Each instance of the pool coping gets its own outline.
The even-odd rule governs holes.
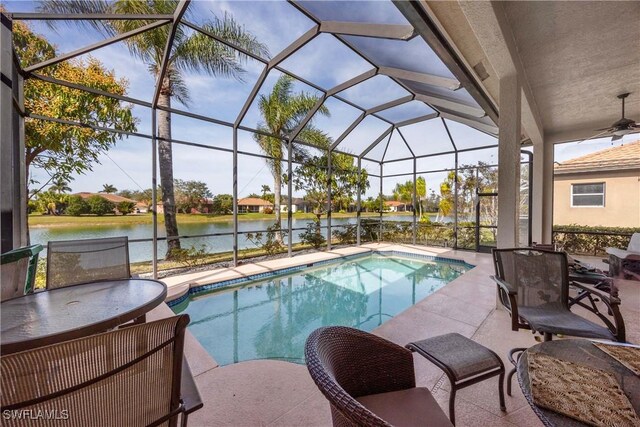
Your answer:
[[[371,248],[362,248],[364,251],[338,256],[333,256],[327,259],[321,259],[314,261],[302,261],[293,265],[253,274],[241,275],[238,277],[227,279],[214,280],[210,283],[205,284],[199,283],[191,283],[179,292],[168,296],[165,300],[166,304],[171,308],[179,306],[193,296],[243,284],[266,278],[273,277],[310,268],[374,254],[389,256],[399,256],[430,261],[451,263],[465,266],[469,270],[473,269],[475,265],[469,263],[463,259],[454,258],[411,251],[399,250],[396,248],[385,249]],[[414,248],[405,248],[410,250]]]

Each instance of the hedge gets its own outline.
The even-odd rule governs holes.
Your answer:
[[[553,226],[553,241],[568,253],[573,254],[600,256],[606,255],[606,248],[611,247],[627,249],[632,234],[640,232],[640,227],[615,227],[593,226],[581,226],[572,224],[570,225],[557,225]]]

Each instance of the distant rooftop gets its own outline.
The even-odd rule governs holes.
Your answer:
[[[560,164],[556,164],[554,170],[555,174],[562,174],[601,171],[607,171],[629,169],[640,169],[640,139],[633,142],[618,146],[609,148],[568,160]]]
[[[243,198],[239,199],[237,204],[240,206],[266,206],[270,207],[274,204],[266,200],[259,198],[251,197],[247,197],[249,198]]]

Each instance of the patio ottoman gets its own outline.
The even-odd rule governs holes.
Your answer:
[[[423,356],[445,372],[451,384],[451,392],[449,402],[449,409],[450,421],[455,425],[455,399],[456,391],[489,378],[499,375],[499,395],[500,407],[502,411],[506,411],[504,399],[503,387],[505,368],[499,356],[489,349],[457,333],[451,333],[409,343],[406,348]]]

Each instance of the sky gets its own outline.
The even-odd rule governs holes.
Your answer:
[[[193,1],[189,7],[188,19],[198,24],[228,13],[266,45],[273,56],[311,28],[313,23],[288,3],[281,1]],[[99,191],[107,182],[120,190],[151,188],[151,144],[149,139],[130,137],[120,141],[103,156],[90,172],[74,178],[70,185],[73,191]],[[283,62],[281,66],[320,87],[327,89],[369,70],[373,66],[330,35],[322,34]],[[263,68],[259,61],[247,60],[241,81],[185,71],[185,81],[191,95],[191,102],[187,107],[174,102],[173,107],[231,122],[235,120]],[[214,194],[232,192],[232,155],[225,152],[174,144],[173,153],[174,175],[176,179],[204,181]],[[439,118],[402,128],[402,135],[395,132],[370,152],[371,158],[390,160],[411,156],[403,140],[407,140],[416,155],[444,152],[453,149]],[[419,38],[403,44],[351,36],[351,41],[385,66],[399,60],[404,68],[450,77],[450,73]],[[90,53],[118,76],[128,80],[128,96],[149,101],[153,96],[154,82],[145,64],[131,55],[123,43],[117,43]],[[396,23],[407,23],[391,2],[377,1],[333,7],[330,3],[311,2],[302,4],[324,19]],[[232,132],[230,128],[173,114],[172,135],[174,139],[232,149]],[[30,25],[34,31],[45,36],[62,54],[106,38],[93,29],[60,23],[53,28],[41,22],[32,21]],[[385,76],[377,76],[339,94],[346,99],[367,108],[407,95],[405,90]],[[261,192],[262,184],[272,185],[273,179],[264,159],[240,155],[238,172],[239,197]],[[314,118],[314,124],[335,139],[359,116],[359,110],[331,97],[327,102],[331,117]],[[340,149],[354,153],[360,153],[387,128],[389,124],[369,116],[340,144]],[[446,121],[458,149],[497,144],[494,138],[455,122]],[[603,140],[591,140],[581,144],[564,144],[556,147],[556,162],[612,146],[608,138]],[[380,113],[387,119],[394,121],[430,114],[432,110],[425,104],[416,101]],[[417,160],[417,171],[448,169],[454,166],[452,154]],[[474,164],[479,161],[497,164],[497,148],[460,154],[460,164]],[[134,114],[139,120],[137,132],[151,134],[150,110],[134,106]],[[239,150],[260,153],[252,133],[239,131]],[[385,163],[384,174],[412,173],[412,161]],[[255,129],[261,118],[255,101],[241,124]],[[32,2],[3,2],[10,12],[33,11],[36,5]],[[446,172],[425,174],[428,188],[437,190]],[[267,94],[281,73],[272,69],[259,93]],[[384,193],[390,194],[395,184],[412,178],[408,176],[383,179]],[[371,177],[367,196],[374,195],[379,190],[379,178]],[[294,89],[316,95],[320,92],[298,81]],[[379,164],[365,161],[363,165],[370,173],[379,174]],[[34,176],[45,183],[46,175],[34,171]],[[636,140],[628,136],[620,142]]]

